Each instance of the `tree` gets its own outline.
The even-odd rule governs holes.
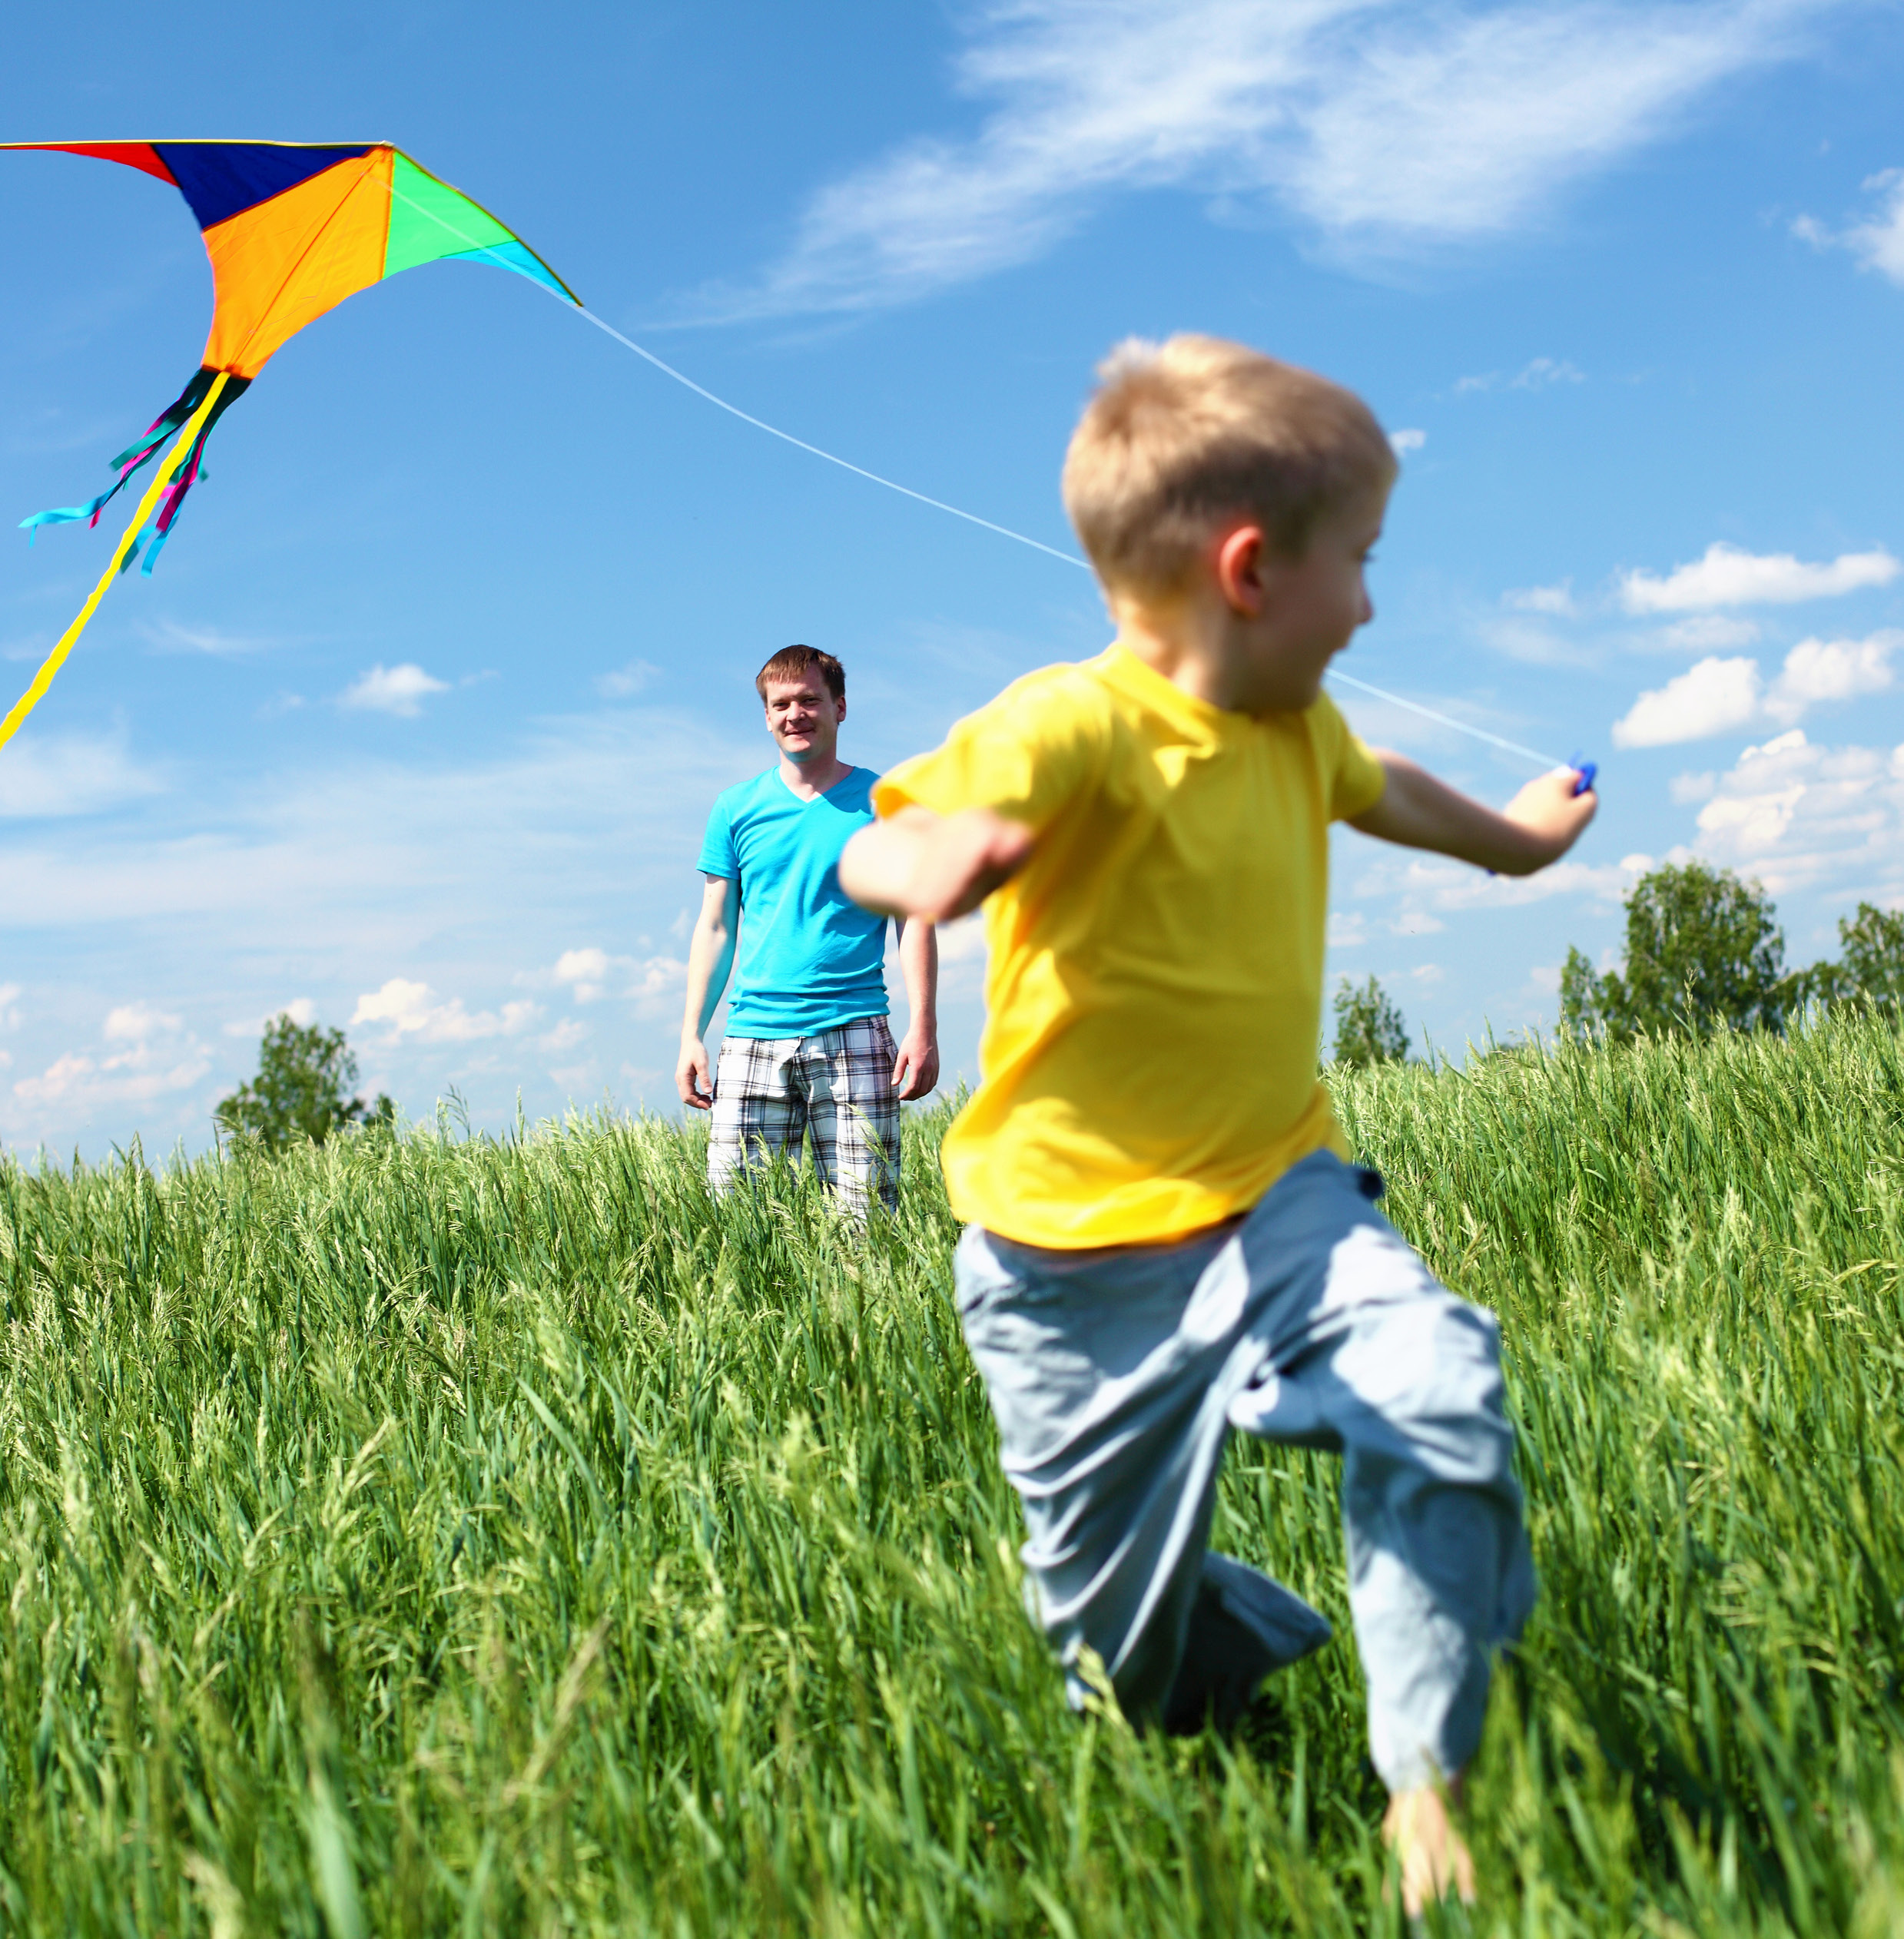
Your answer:
[[[300,1026],[283,1013],[265,1026],[257,1076],[217,1105],[214,1122],[224,1131],[255,1135],[273,1152],[301,1137],[320,1144],[333,1133],[355,1125],[394,1123],[396,1105],[388,1095],[380,1092],[373,1104],[354,1095],[359,1066],[342,1030]]]
[[[1642,1033],[1780,1027],[1798,993],[1783,968],[1784,943],[1771,900],[1759,883],[1697,862],[1660,867],[1642,877],[1627,896],[1624,970],[1597,975],[1582,952],[1570,949],[1561,978],[1562,1026],[1577,1033],[1625,1039]]]
[[[1372,974],[1363,986],[1355,986],[1345,977],[1338,986],[1332,1003],[1335,1025],[1334,1058],[1338,1063],[1363,1066],[1407,1060],[1409,1040],[1405,1016]]]
[[[1822,1002],[1849,1003],[1866,1010],[1904,1005],[1904,913],[1883,910],[1861,901],[1853,917],[1839,919],[1838,926],[1843,959],[1838,963],[1821,963],[1800,974],[1800,996]]]

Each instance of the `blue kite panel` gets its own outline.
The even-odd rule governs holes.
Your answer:
[[[287,144],[243,142],[154,143],[153,150],[169,169],[203,230],[208,228],[314,176],[342,161],[370,154],[374,144],[345,145]]]
[[[529,277],[572,302],[576,300],[532,252],[518,240],[510,240],[481,248],[455,252],[440,260],[482,263],[506,268]]]

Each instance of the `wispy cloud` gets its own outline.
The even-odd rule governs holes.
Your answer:
[[[645,691],[660,675],[660,669],[641,659],[634,658],[622,666],[599,676],[595,683],[598,693],[609,699],[625,699]]]
[[[1751,644],[1758,638],[1760,629],[1758,622],[1726,614],[1710,613],[1697,615],[1663,628],[1657,638],[1662,645],[1675,649],[1707,651]]]
[[[123,736],[98,737],[75,734],[38,737],[21,734],[9,744],[0,766],[0,818],[58,818],[97,813],[163,791],[166,784],[158,771],[132,758]]]
[[[1571,580],[1564,580],[1557,584],[1508,590],[1502,595],[1501,604],[1511,610],[1537,613],[1557,617],[1575,617],[1578,610],[1572,593]]]
[[[1421,428],[1403,428],[1389,433],[1389,442],[1398,459],[1424,449],[1428,440],[1428,433]]]
[[[1751,605],[1795,603],[1889,584],[1904,568],[1899,560],[1882,547],[1819,563],[1803,562],[1791,554],[1757,555],[1720,541],[1710,545],[1701,559],[1677,567],[1664,578],[1639,569],[1623,575],[1620,591],[1621,602],[1630,613],[1647,615]]]
[[[1835,0],[1721,0],[1668,7],[1603,0],[1423,8],[1399,0],[996,0],[972,12],[955,85],[992,111],[969,138],[918,138],[819,191],[802,212],[792,247],[752,285],[705,290],[686,313],[704,320],[864,310],[907,300],[1034,258],[1078,227],[1113,192],[1164,187],[1268,202],[1339,254],[1386,255],[1495,236],[1529,221],[1563,186],[1674,130],[1693,103],[1721,82],[1798,51],[1798,26]]]
[[[149,642],[161,651],[197,653],[222,658],[242,658],[285,643],[281,639],[270,635],[232,633],[215,628],[166,620],[141,626],[139,629]]]
[[[1532,360],[1516,373],[1505,373],[1496,371],[1461,377],[1454,386],[1456,395],[1482,393],[1503,389],[1528,391],[1544,389],[1557,385],[1576,385],[1585,382],[1585,373],[1571,361],[1542,356]]]
[[[379,711],[403,718],[415,718],[420,712],[423,699],[449,690],[448,683],[436,679],[413,662],[386,668],[380,663],[361,675],[340,697],[340,704],[352,709]]]

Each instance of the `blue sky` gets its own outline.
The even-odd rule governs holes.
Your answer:
[[[1904,23],[1895,7],[1810,3],[1412,6],[1393,0],[1022,0],[1007,6],[380,7],[46,9],[12,23],[0,104],[5,139],[206,136],[393,140],[516,227],[604,317],[747,410],[917,489],[1064,548],[1058,464],[1095,361],[1119,338],[1191,327],[1243,338],[1358,388],[1407,449],[1372,585],[1378,611],[1345,670],[1517,741],[1601,759],[1605,808],[1567,864],[1517,885],[1340,837],[1332,966],[1381,977],[1438,1046],[1550,1020],[1567,944],[1612,960],[1623,890],[1647,860],[1693,853],[1760,876],[1776,892],[1794,961],[1826,954],[1856,900],[1904,901],[1904,595],[1897,426],[1904,419]],[[721,415],[516,277],[439,264],[357,297],[281,351],[217,433],[208,469],[154,578],[121,581],[29,727],[0,755],[0,1141],[21,1152],[204,1145],[214,1102],[254,1068],[260,1020],[284,1006],[347,1029],[366,1078],[422,1116],[453,1086],[479,1125],[599,1101],[668,1109],[694,857],[712,795],[767,763],[751,675],[789,640],[826,645],[850,668],[849,757],[888,764],[1029,667],[1096,651],[1107,632],[1085,574],[841,472]],[[8,520],[79,499],[195,367],[211,303],[203,246],[175,191],[102,162],[0,155],[0,503]],[[0,681],[21,688],[104,562],[111,532],[0,528]],[[1481,745],[1348,692],[1358,725],[1498,800],[1524,771]],[[974,1069],[979,961],[966,931],[950,939],[944,1034],[951,1067]]]

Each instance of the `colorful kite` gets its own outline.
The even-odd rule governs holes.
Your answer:
[[[0,148],[55,151],[104,158],[141,170],[179,188],[200,225],[214,272],[215,309],[201,366],[177,399],[111,464],[119,474],[112,488],[86,505],[42,512],[22,522],[26,529],[82,519],[95,525],[104,506],[181,427],[92,595],[0,726],[2,746],[45,692],[117,573],[129,566],[149,537],[143,571],[148,575],[201,468],[204,442],[217,419],[290,336],[352,295],[403,270],[444,258],[484,262],[525,275],[581,307],[580,300],[542,260],[493,216],[387,143],[342,144],[191,141],[0,143]]]

